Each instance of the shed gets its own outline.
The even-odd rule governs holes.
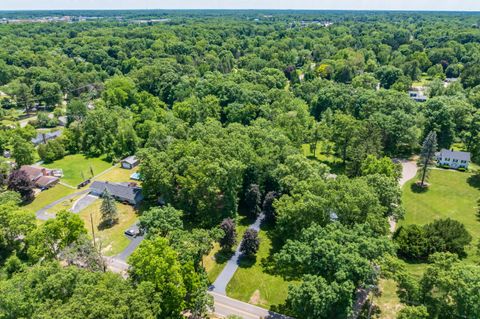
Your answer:
[[[139,159],[136,158],[136,156],[129,156],[121,161],[121,164],[122,168],[127,169],[132,169],[137,166],[138,166],[139,162],[140,162]]]

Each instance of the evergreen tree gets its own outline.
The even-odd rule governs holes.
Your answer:
[[[103,200],[101,206],[102,220],[101,224],[111,226],[114,225],[118,220],[118,213],[115,200],[108,191],[108,190],[105,189],[104,193],[102,195]]]
[[[425,180],[428,179],[429,168],[434,164],[434,159],[435,153],[437,149],[437,137],[435,131],[431,131],[427,136],[424,141],[422,147],[420,157],[419,164],[422,170],[421,185],[422,187],[425,186]]]

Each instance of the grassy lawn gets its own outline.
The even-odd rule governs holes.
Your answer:
[[[203,264],[207,273],[209,281],[213,283],[221,272],[225,266],[227,262],[233,254],[233,252],[224,252],[220,249],[220,245],[217,243],[215,243],[213,248],[208,255],[204,256],[203,260]],[[239,216],[236,224],[237,236],[237,244],[241,241],[244,233],[248,227],[253,221],[248,218],[244,216]]]
[[[49,164],[43,165],[48,168],[55,169],[62,169],[65,176],[61,179],[63,182],[72,186],[76,186],[83,181],[82,174],[83,172],[84,177],[87,178],[91,177],[91,170],[93,170],[93,174],[97,175],[104,171],[112,166],[111,164],[105,161],[101,158],[88,158],[81,154],[75,154],[66,156],[62,159]]]
[[[248,259],[240,259],[240,266],[227,287],[227,295],[236,299],[263,307],[268,309],[273,305],[278,305],[283,304],[287,296],[289,282],[285,281],[282,277],[273,275],[268,272],[268,260],[270,254],[272,243],[265,230],[261,230],[259,234],[261,242],[259,250],[257,254],[256,259],[252,260]]]
[[[135,181],[129,178],[133,173],[137,172],[139,168],[138,166],[133,169],[130,170],[121,168],[118,164],[116,167],[103,174],[102,174],[94,179],[95,180],[107,181],[112,182],[135,182],[139,184],[142,182],[138,181]]]
[[[302,151],[305,156],[310,158],[315,158],[319,161],[329,166],[332,173],[336,174],[340,174],[344,173],[344,168],[341,159],[334,155],[333,151],[326,153],[327,148],[333,150],[333,144],[329,145],[325,145],[327,144],[319,141],[317,144],[317,148],[315,153],[315,157],[313,156],[313,152],[311,152],[310,148],[310,144],[302,144]]]
[[[116,255],[125,249],[128,245],[130,241],[124,234],[124,231],[134,224],[137,219],[137,215],[132,206],[119,203],[117,203],[119,218],[119,222],[111,228],[99,230],[98,226],[101,220],[101,211],[100,213],[101,200],[97,200],[91,205],[80,212],[80,216],[84,222],[90,236],[92,236],[92,226],[90,218],[90,214],[92,214],[93,223],[97,244],[101,243],[102,253],[107,256],[112,256]]]
[[[35,198],[32,202],[24,206],[24,208],[30,211],[34,212],[48,205],[54,201],[66,196],[75,192],[75,190],[59,184],[54,187],[50,189],[40,192]]]
[[[374,303],[380,307],[381,311],[379,318],[382,319],[395,319],[398,312],[403,306],[400,301],[398,297],[396,292],[397,286],[396,282],[393,280],[380,279],[379,285],[381,293],[380,297],[373,298]]]
[[[467,263],[476,263],[480,262],[480,258],[476,252],[476,246],[480,237],[480,223],[476,218],[475,214],[477,207],[476,199],[480,198],[480,178],[475,178],[473,173],[465,172],[460,172],[452,170],[445,170],[433,169],[429,180],[430,186],[427,191],[418,193],[412,190],[412,186],[418,179],[413,179],[403,186],[403,202],[406,212],[405,219],[400,222],[399,225],[417,224],[423,225],[431,222],[436,219],[443,218],[451,218],[463,223],[474,239],[466,250],[468,255],[463,261]],[[382,312],[381,318],[395,318],[396,312],[400,309],[399,302],[396,292],[396,283],[391,280],[382,280],[380,284],[383,294],[376,302],[379,305]],[[427,263],[407,263],[406,267],[409,273],[419,280],[420,280],[427,266]]]
[[[405,185],[403,191],[403,202],[406,212],[405,218],[399,225],[418,224],[422,225],[429,223],[435,219],[444,218],[450,218],[463,223],[474,239],[467,250],[470,259],[475,258],[475,247],[480,237],[480,223],[475,216],[477,207],[477,201],[480,197],[480,180],[470,173],[451,170],[443,170],[433,169],[429,178],[430,188],[425,192],[419,193],[412,190],[412,184],[415,183],[415,178]]]

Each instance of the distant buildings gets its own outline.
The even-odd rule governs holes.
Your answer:
[[[59,137],[62,133],[61,129],[56,131],[45,133],[38,133],[36,137],[31,140],[32,143],[36,146],[40,145],[41,144],[45,144],[48,142],[47,141],[55,139]]]
[[[438,165],[444,167],[462,170],[468,169],[468,166],[471,159],[471,154],[468,152],[457,151],[442,149],[441,151],[436,153],[436,157]]]
[[[427,99],[423,92],[419,91],[409,91],[409,97],[413,100],[417,102],[425,102]]]

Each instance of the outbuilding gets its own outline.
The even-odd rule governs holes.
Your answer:
[[[121,164],[122,168],[127,169],[132,169],[138,165],[140,161],[135,157],[137,156],[129,156],[121,161]]]

